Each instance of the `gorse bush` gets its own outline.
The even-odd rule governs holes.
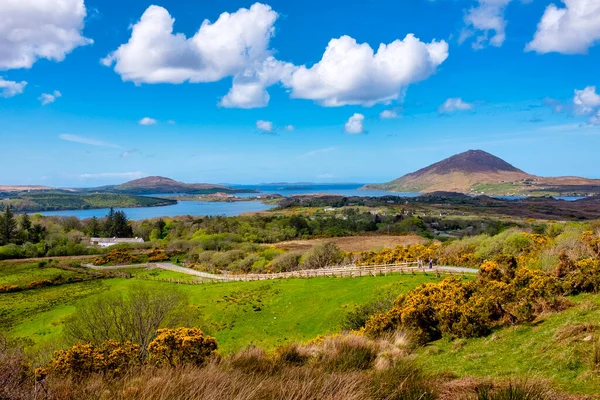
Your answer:
[[[205,336],[203,332],[197,328],[179,328],[177,329],[159,329],[155,338],[148,346],[149,361],[154,364],[175,367],[181,366],[187,364],[200,365],[204,364],[207,360],[217,349],[217,343],[215,339],[209,336]]]
[[[51,362],[45,367],[40,369],[36,372],[39,378],[50,373],[54,373],[79,376],[99,373],[111,375],[115,375],[126,372],[134,366],[142,364],[139,354],[140,346],[129,342],[120,343],[116,341],[106,341],[95,345],[90,343],[84,344],[77,344],[66,350],[60,350],[56,352]]]
[[[515,268],[513,263],[502,266],[495,262],[489,262],[482,265],[480,274],[476,281],[463,281],[457,278],[448,278],[437,284],[433,283],[425,284],[397,298],[391,310],[373,316],[365,323],[365,331],[368,335],[376,336],[402,328],[412,330],[423,343],[438,339],[444,335],[452,337],[474,337],[486,335],[492,328],[506,324],[530,321],[544,311],[561,309],[565,304],[561,296],[563,289],[558,279],[548,273],[521,268]]]

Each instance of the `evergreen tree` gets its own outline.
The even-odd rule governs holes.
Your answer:
[[[17,224],[13,213],[10,207],[7,204],[5,210],[3,214],[0,218],[0,244],[7,244],[11,242],[15,235]]]
[[[35,244],[38,243],[45,238],[46,232],[46,228],[40,224],[33,224],[30,231],[29,238],[30,241]]]
[[[26,231],[29,232],[31,228],[32,224],[31,220],[28,214],[26,213],[24,213],[21,217],[20,224],[20,228],[22,231]]]
[[[114,215],[114,222],[113,224],[114,228],[115,236],[120,237],[133,237],[133,232],[131,225],[130,227],[129,221],[126,215],[123,211],[117,211]]]
[[[158,230],[160,239],[164,238],[164,229],[166,225],[165,221],[161,218],[156,222],[156,229]]]
[[[93,216],[89,223],[88,224],[87,231],[88,229],[88,234],[92,237],[96,237],[100,236],[101,232],[101,227],[97,217]]]
[[[115,224],[115,212],[113,208],[111,207],[107,216],[106,219],[104,227],[104,232],[105,236],[110,237],[116,237]]]

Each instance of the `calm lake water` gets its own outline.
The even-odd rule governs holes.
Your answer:
[[[124,211],[129,219],[136,220],[164,217],[170,217],[187,215],[196,216],[234,216],[249,212],[265,211],[274,207],[257,201],[230,202],[182,201],[175,205],[160,207],[147,207],[115,209]],[[346,184],[276,185],[230,185],[235,188],[258,190],[260,193],[240,193],[236,196],[245,198],[265,194],[280,194],[284,196],[290,196],[300,194],[310,194],[323,193],[350,196],[381,196],[390,195],[408,197],[417,197],[419,193],[401,193],[381,191],[369,191],[357,190],[364,184]],[[108,214],[109,209],[95,209],[91,210],[75,210],[42,212],[41,215],[54,216],[75,216],[81,219],[90,218],[94,216],[101,218]],[[162,194],[154,194],[151,196],[159,196]],[[171,196],[175,194],[166,194]]]
[[[249,212],[265,211],[274,207],[257,201],[230,202],[182,201],[175,205],[160,207],[146,207],[117,209],[125,212],[130,219],[137,220],[164,217],[170,217],[187,215],[196,216],[234,216]],[[364,184],[311,184],[307,185],[297,184],[268,184],[266,185],[229,185],[234,188],[258,190],[260,193],[240,193],[236,196],[245,198],[265,194],[279,194],[286,196],[309,194],[331,194],[347,196],[364,196],[379,197],[383,196],[416,197],[420,195],[419,193],[404,193],[373,190],[358,190]],[[96,209],[92,210],[78,210],[43,212],[42,215],[55,216],[75,216],[81,219],[90,218],[94,216],[101,218],[108,214],[109,209]],[[575,200],[580,199],[573,197],[564,197],[565,200]],[[506,199],[515,200],[521,197],[506,197]],[[155,194],[152,196],[159,196],[162,194]]]
[[[114,209],[124,211],[129,219],[136,220],[164,217],[171,217],[188,215],[195,216],[234,216],[249,212],[265,211],[273,207],[272,205],[267,205],[258,201],[236,202],[229,203],[198,201],[182,201],[175,205],[159,207],[146,207]],[[99,218],[106,216],[110,209],[94,209],[92,210],[78,210],[58,211],[42,212],[41,215],[52,216],[75,216],[81,219],[91,218],[95,216]]]

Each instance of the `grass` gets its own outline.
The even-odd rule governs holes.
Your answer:
[[[385,290],[399,294],[426,282],[440,280],[433,274],[407,274],[357,278],[321,278],[244,282],[214,283],[199,285],[177,285],[188,297],[201,327],[216,338],[222,351],[226,353],[238,350],[249,345],[255,345],[270,349],[292,342],[304,342],[322,334],[337,332],[346,313],[356,305],[366,303]],[[177,284],[165,282],[137,279],[113,278],[28,290],[21,292],[0,294],[0,325],[13,337],[26,337],[41,346],[60,341],[63,322],[74,310],[78,302],[107,291],[126,291],[135,284],[147,285],[157,290]],[[158,271],[158,278],[189,279],[189,277],[169,271]],[[153,272],[135,268],[130,271],[136,276],[147,276]]]
[[[61,276],[65,279],[72,277],[78,277],[86,278],[85,274],[81,274],[76,272],[63,270],[58,268],[48,267],[40,268],[37,263],[15,263],[9,268],[3,268],[0,264],[0,286],[9,285],[13,285],[22,286],[36,280],[51,280],[56,279]]]
[[[432,343],[419,351],[419,358],[427,370],[434,372],[450,371],[460,376],[511,378],[516,376],[547,379],[565,391],[588,394],[596,393],[600,384],[600,373],[593,371],[593,363],[594,331],[600,334],[600,295],[581,295],[570,299],[575,302],[575,306],[565,311],[547,316],[529,325],[501,329],[486,338],[450,340],[444,339]]]

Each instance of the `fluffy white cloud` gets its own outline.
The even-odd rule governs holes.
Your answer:
[[[544,15],[539,23],[533,40],[526,46],[526,50],[541,53],[557,52],[565,54],[575,54],[586,53],[588,49],[600,40],[600,2],[596,0],[562,0],[566,7],[560,8],[554,4],[550,4],[546,9]]]
[[[284,131],[285,130],[289,132],[293,132],[295,129],[296,128],[292,125],[287,125],[284,127]]]
[[[233,13],[222,13],[215,22],[205,20],[192,38],[173,32],[174,19],[165,8],[151,5],[133,27],[129,41],[100,61],[105,65],[110,66],[126,81],[138,83],[154,83],[213,82],[232,77],[232,87],[219,103],[221,107],[253,108],[266,106],[270,99],[267,88],[280,83],[291,91],[294,98],[310,99],[329,106],[349,104],[371,105],[398,99],[409,84],[425,79],[434,73],[439,65],[448,57],[448,46],[445,41],[424,43],[410,34],[403,40],[397,40],[387,45],[381,44],[376,54],[368,44],[359,44],[352,38],[345,36],[330,42],[321,61],[309,68],[274,59],[269,43],[274,33],[274,24],[279,15],[267,5],[256,3],[248,9],[242,8]]]
[[[392,110],[385,110],[380,113],[380,118],[383,119],[394,119],[398,118],[398,115],[396,111]]]
[[[589,124],[594,125],[600,125],[600,111],[597,111],[589,120]]]
[[[403,40],[397,40],[387,45],[382,43],[376,52],[366,43],[358,44],[355,39],[345,36],[330,41],[321,60],[310,68],[303,66],[294,71],[289,81],[283,81],[284,85],[292,89],[291,97],[313,100],[325,106],[360,105],[370,106],[379,103],[386,103],[399,98],[409,84],[426,79],[434,73],[439,65],[445,61],[448,56],[448,44],[444,41],[424,43],[409,33]]]
[[[256,128],[263,131],[268,132],[272,132],[273,130],[273,123],[270,121],[258,120],[256,123]]]
[[[24,81],[18,82],[5,80],[0,76],[0,97],[9,98],[17,95],[23,93],[24,90],[28,82]]]
[[[52,94],[44,93],[37,99],[40,100],[42,105],[46,105],[55,102],[57,98],[61,97],[62,95],[60,91],[55,90]]]
[[[596,92],[596,86],[589,86],[582,90],[575,90],[573,102],[575,109],[576,114],[582,115],[592,113],[596,108],[600,107],[600,96]]]
[[[92,43],[93,41],[84,37],[82,33],[86,11],[84,0],[2,0],[0,4],[0,69],[30,68],[39,59],[47,59],[55,61],[61,61],[76,47]]]
[[[506,7],[512,0],[478,0],[478,6],[470,8],[465,16],[465,22],[467,26],[461,33],[459,41],[462,42],[472,36],[477,35],[472,45],[474,49],[480,49],[486,47],[488,44],[499,48],[503,43],[506,37],[505,33],[506,21],[504,16]]]
[[[345,132],[351,134],[360,134],[364,133],[364,127],[363,125],[365,117],[361,113],[356,113],[350,117],[348,121],[345,124]]]
[[[155,125],[159,122],[157,120],[149,117],[144,117],[138,122],[139,124],[145,126]]]
[[[473,103],[469,103],[465,102],[460,98],[449,98],[437,109],[441,113],[451,113],[457,111],[465,111],[473,109],[474,107]]]
[[[215,82],[227,77],[233,77],[233,86],[229,93],[222,99],[220,105],[226,107],[251,108],[265,106],[268,102],[269,96],[265,88],[279,81],[284,70],[290,67],[274,59],[269,49],[269,42],[274,32],[274,24],[279,15],[267,5],[256,3],[248,9],[242,8],[233,13],[222,13],[214,23],[205,20],[194,36],[187,38],[182,34],[173,33],[174,20],[166,9],[158,6],[150,6],[134,26],[129,41],[100,61],[106,66],[115,65],[114,69],[126,81],[132,81],[136,83],[150,83]]]

